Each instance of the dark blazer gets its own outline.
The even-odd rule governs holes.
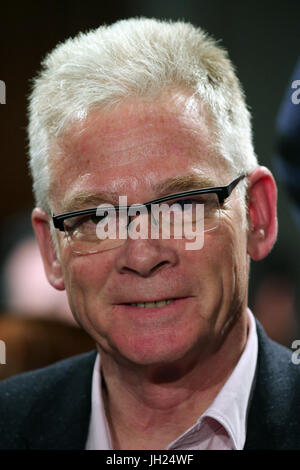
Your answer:
[[[85,354],[62,361],[48,367],[11,378],[0,383],[0,449],[84,449],[88,431],[91,405],[91,382],[96,350]],[[257,324],[259,347],[256,380],[248,416],[247,433],[245,449],[300,449],[300,366],[291,363],[291,351],[271,341],[265,334],[261,326]]]

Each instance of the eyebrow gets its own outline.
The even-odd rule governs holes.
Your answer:
[[[118,205],[118,201],[119,194],[115,192],[108,192],[98,191],[94,193],[88,192],[80,192],[75,195],[69,200],[67,199],[63,201],[64,212],[70,212],[74,210],[79,210],[85,207],[97,207],[101,204],[107,204]]]
[[[213,187],[215,183],[212,179],[204,175],[192,174],[188,174],[186,175],[171,177],[162,182],[154,184],[154,193],[158,195],[155,199],[164,196],[186,191],[197,189]],[[86,207],[90,207],[92,208],[97,207],[101,204],[111,204],[117,206],[119,202],[119,198],[120,194],[117,192],[110,192],[98,191],[94,193],[88,192],[80,192],[75,195],[69,200],[65,200],[63,203],[64,211],[69,212]],[[148,201],[137,201],[137,203],[144,203]]]
[[[204,175],[196,174],[187,174],[185,175],[172,177],[160,183],[157,183],[154,187],[156,193],[163,197],[164,196],[178,193],[179,192],[187,191],[197,189],[214,187],[215,183],[212,179]]]

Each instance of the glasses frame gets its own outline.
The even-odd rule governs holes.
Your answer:
[[[211,193],[215,193],[218,198],[219,204],[222,204],[231,194],[233,190],[241,180],[247,176],[246,174],[242,174],[226,186],[204,188],[173,194],[149,201],[143,204],[134,204],[130,206],[118,206],[108,207],[107,211],[115,210],[117,211],[124,210],[128,210],[131,206],[137,209],[140,207],[148,207],[154,204],[158,204],[174,199],[185,197]],[[69,212],[57,215],[52,214],[52,218],[53,222],[55,228],[61,231],[65,232],[64,221],[69,218],[82,215],[96,215],[98,208],[92,208]],[[105,206],[101,206],[101,209],[105,210]]]

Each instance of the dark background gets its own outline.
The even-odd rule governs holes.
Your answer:
[[[142,16],[172,19],[184,19],[204,28],[227,48],[243,85],[253,117],[255,147],[260,163],[274,169],[272,160],[275,142],[275,121],[279,106],[300,51],[300,1],[288,0],[283,1],[223,0],[148,1],[126,0],[116,2],[67,0],[63,1],[18,1],[1,3],[0,10],[0,79],[6,82],[6,105],[0,105],[1,198],[0,198],[2,249],[5,255],[15,235],[6,229],[22,209],[32,207],[31,182],[28,172],[26,158],[26,100],[30,87],[30,80],[37,72],[41,59],[59,42],[82,31],[131,16]],[[292,280],[296,292],[300,291],[299,243],[300,233],[292,217],[286,189],[279,183],[279,238],[276,246],[266,260],[261,263],[253,263],[250,285],[250,304],[261,281],[271,273],[279,273]],[[295,309],[299,312],[299,296],[297,292]]]

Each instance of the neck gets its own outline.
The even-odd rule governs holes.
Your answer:
[[[210,405],[229,377],[237,363],[245,346],[247,338],[247,314],[241,316],[230,330],[222,343],[213,352],[207,353],[196,348],[185,357],[173,363],[143,366],[130,363],[126,364],[115,361],[111,356],[101,350],[101,359],[102,369],[106,386],[103,395],[106,412],[115,449],[161,449],[193,425]]]

